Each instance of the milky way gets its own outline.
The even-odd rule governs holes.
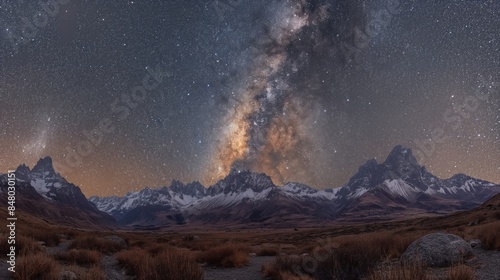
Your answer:
[[[173,178],[185,181],[199,180],[206,185],[213,184],[233,169],[266,172],[278,185],[288,181],[299,181],[318,188],[337,187],[348,181],[361,165],[372,158],[382,161],[397,143],[411,147],[420,163],[441,178],[461,173],[500,183],[500,40],[500,1],[334,0],[254,0],[193,1],[188,5],[183,1],[111,1],[101,4],[90,1],[44,1],[0,1],[0,173],[23,163],[33,166],[40,157],[51,155],[58,170],[70,181],[80,186],[86,195],[115,195],[146,186],[154,187],[168,185]],[[137,100],[137,90],[159,64],[167,74],[156,87]]]
[[[264,31],[256,35],[253,55],[256,59],[251,63],[249,72],[237,88],[232,106],[235,110],[230,110],[224,121],[225,128],[213,158],[212,168],[207,171],[210,178],[220,178],[229,173],[230,169],[259,171],[268,174],[279,183],[283,183],[292,178],[315,178],[313,161],[321,159],[314,147],[318,145],[315,132],[312,128],[317,121],[309,117],[317,115],[319,95],[325,94],[324,89],[310,87],[311,83],[317,82],[307,71],[323,66],[326,59],[329,68],[343,66],[342,60],[338,60],[338,53],[332,51],[341,47],[340,42],[334,37],[345,36],[344,32],[357,20],[352,18],[350,22],[330,21],[332,17],[341,16],[328,1],[283,1],[269,6],[267,15],[271,20],[262,25],[255,24]],[[356,2],[351,1],[352,7],[342,8],[340,12],[356,18]],[[308,88],[301,87],[300,80],[307,84]],[[320,56],[324,62],[313,59]]]

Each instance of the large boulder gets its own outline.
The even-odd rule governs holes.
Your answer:
[[[467,258],[473,254],[471,245],[460,237],[452,234],[440,233],[432,233],[434,234],[429,234],[413,242],[401,256],[401,261],[404,263],[414,263],[419,262],[428,266],[435,267],[443,267],[462,262]]]

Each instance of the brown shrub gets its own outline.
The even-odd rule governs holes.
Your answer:
[[[117,258],[118,262],[124,266],[130,274],[138,276],[140,275],[142,266],[144,266],[143,262],[147,262],[151,256],[142,249],[135,248],[130,250],[122,251],[117,254]]]
[[[331,275],[336,279],[362,279],[375,265],[381,258],[380,247],[364,242],[353,243],[348,242],[335,249],[331,255],[323,261],[318,262],[316,271],[313,272],[316,279],[331,279]]]
[[[240,267],[244,266],[248,264],[250,260],[248,254],[249,250],[248,246],[239,245],[235,244],[231,244],[213,248],[199,254],[198,259],[199,262],[204,262],[211,266],[228,267]]]
[[[54,257],[59,260],[67,262],[71,264],[86,265],[99,265],[101,257],[101,253],[97,251],[87,250],[80,250],[72,249],[72,250],[55,254]]]
[[[106,275],[99,266],[93,266],[85,273],[81,275],[80,276],[78,279],[83,280],[105,280],[107,279]]]
[[[475,229],[475,235],[481,242],[482,247],[486,249],[493,250],[500,250],[500,222],[494,222],[478,226]]]
[[[474,271],[471,267],[464,265],[461,265],[453,267],[448,271],[447,280],[473,280],[475,279],[475,275]]]
[[[158,255],[162,252],[168,250],[172,250],[173,248],[173,247],[163,244],[155,244],[146,249],[149,254],[154,257]]]
[[[398,241],[391,240],[393,234],[370,234],[366,235],[345,236],[334,240],[324,247],[313,249],[309,255],[301,256],[280,256],[273,262],[263,267],[263,272],[269,277],[276,279],[281,279],[285,272],[297,276],[308,276],[317,279],[359,279],[366,277],[379,261],[390,256],[394,257],[403,253],[407,246],[414,238],[410,237],[404,238],[394,238]]]
[[[44,252],[44,248],[36,241],[32,238],[26,237],[21,235],[17,235],[15,240],[16,244],[8,244],[8,238],[2,236],[0,239],[0,253],[2,258],[6,258],[6,254],[10,253],[10,247],[15,245],[16,256],[31,255],[40,252]]]
[[[59,273],[60,269],[56,261],[51,258],[45,254],[41,253],[36,254],[23,256],[19,257],[19,258],[16,264],[15,272],[12,277],[17,280],[30,280],[34,279],[41,280],[51,280],[59,278]]]
[[[407,234],[405,235],[387,232],[377,232],[373,233],[343,237],[339,238],[338,242],[347,246],[354,243],[366,248],[381,259],[386,259],[399,258],[406,250],[410,244],[422,236],[415,234]]]
[[[377,270],[373,270],[368,278],[370,280],[429,280],[433,279],[427,276],[426,267],[418,264],[407,264],[402,266],[397,265],[395,266],[385,266]]]
[[[160,279],[183,280],[199,280],[203,279],[203,271],[199,265],[191,258],[189,256],[174,249],[165,247],[164,249],[159,251],[157,255],[153,256],[147,252],[137,248],[130,250],[120,252],[117,254],[117,258],[120,264],[124,266],[130,274],[137,276],[138,280],[150,280]]]
[[[197,240],[189,241],[185,240],[182,240],[178,241],[172,241],[168,242],[169,245],[174,246],[180,248],[186,248],[192,251],[205,251],[218,246],[221,243],[215,242],[212,240]]]
[[[60,239],[58,235],[55,231],[46,229],[42,230],[38,229],[31,229],[33,230],[25,231],[21,231],[23,235],[30,237],[31,237],[36,240],[44,242],[46,246],[56,246],[60,243]]]
[[[69,248],[71,249],[75,249],[84,250],[82,249],[90,250],[94,250],[106,254],[114,253],[119,251],[123,249],[121,245],[115,242],[94,236],[81,236],[76,238],[71,244]]]
[[[262,266],[261,270],[265,277],[270,278],[274,280],[283,280],[294,279],[291,277],[305,277],[302,279],[307,279],[311,277],[302,273],[301,268],[303,263],[303,259],[299,256],[295,255],[280,255],[272,261],[267,263]]]
[[[263,265],[262,270],[265,276],[275,280],[288,280],[292,275],[298,279],[333,279],[361,279],[375,263],[374,261],[367,262],[369,255],[365,258],[357,251],[345,249],[341,249],[323,259],[324,255],[319,260],[312,256],[283,255],[278,257],[273,261],[267,264]]]

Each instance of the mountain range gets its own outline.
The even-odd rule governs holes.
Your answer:
[[[480,205],[500,191],[499,185],[460,174],[455,175],[448,179],[440,179],[418,164],[409,148],[397,145],[382,164],[373,159],[366,162],[346,184],[338,188],[319,190],[300,183],[288,183],[278,187],[266,174],[234,169],[224,178],[208,188],[197,182],[187,184],[174,180],[170,186],[130,192],[123,196],[99,197],[93,196],[87,200],[78,187],[68,182],[54,170],[50,158],[41,159],[31,171],[26,165],[19,166],[16,171],[18,183],[18,208],[60,223],[113,227],[117,226],[139,229],[157,229],[175,226],[204,226],[293,227],[317,226],[334,223],[369,222],[405,218],[414,215],[442,214],[460,210],[468,210]],[[1,204],[6,204],[6,175],[0,176]]]
[[[198,182],[186,184],[174,180],[170,186],[154,189],[146,188],[140,191],[130,192],[122,197],[93,197],[89,199],[99,209],[112,215],[120,224],[136,228],[153,228],[170,226],[175,224],[222,225],[243,224],[249,226],[281,226],[286,227],[313,226],[324,223],[339,222],[365,222],[403,218],[410,215],[434,213],[438,214],[470,209],[480,205],[489,198],[500,192],[500,186],[495,184],[460,174],[444,180],[433,175],[417,163],[411,149],[397,145],[382,164],[373,159],[366,162],[346,184],[338,188],[319,190],[300,183],[287,183],[282,186],[276,186],[266,174],[234,170],[214,185],[206,188]]]

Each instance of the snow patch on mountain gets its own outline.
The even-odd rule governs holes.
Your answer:
[[[48,186],[48,184],[44,178],[37,178],[32,180],[31,179],[31,184],[39,194],[41,194],[45,196],[50,190],[47,186]]]
[[[419,192],[416,188],[406,183],[404,180],[400,179],[393,179],[395,180],[386,179],[383,184],[383,188],[387,190],[391,193],[402,197],[409,201],[412,200],[415,195],[415,194]]]
[[[330,200],[335,199],[337,191],[341,188],[322,190],[318,190],[310,187],[304,184],[292,182],[289,182],[279,189],[286,195],[290,197],[302,198],[305,199],[310,198],[314,198]]]

